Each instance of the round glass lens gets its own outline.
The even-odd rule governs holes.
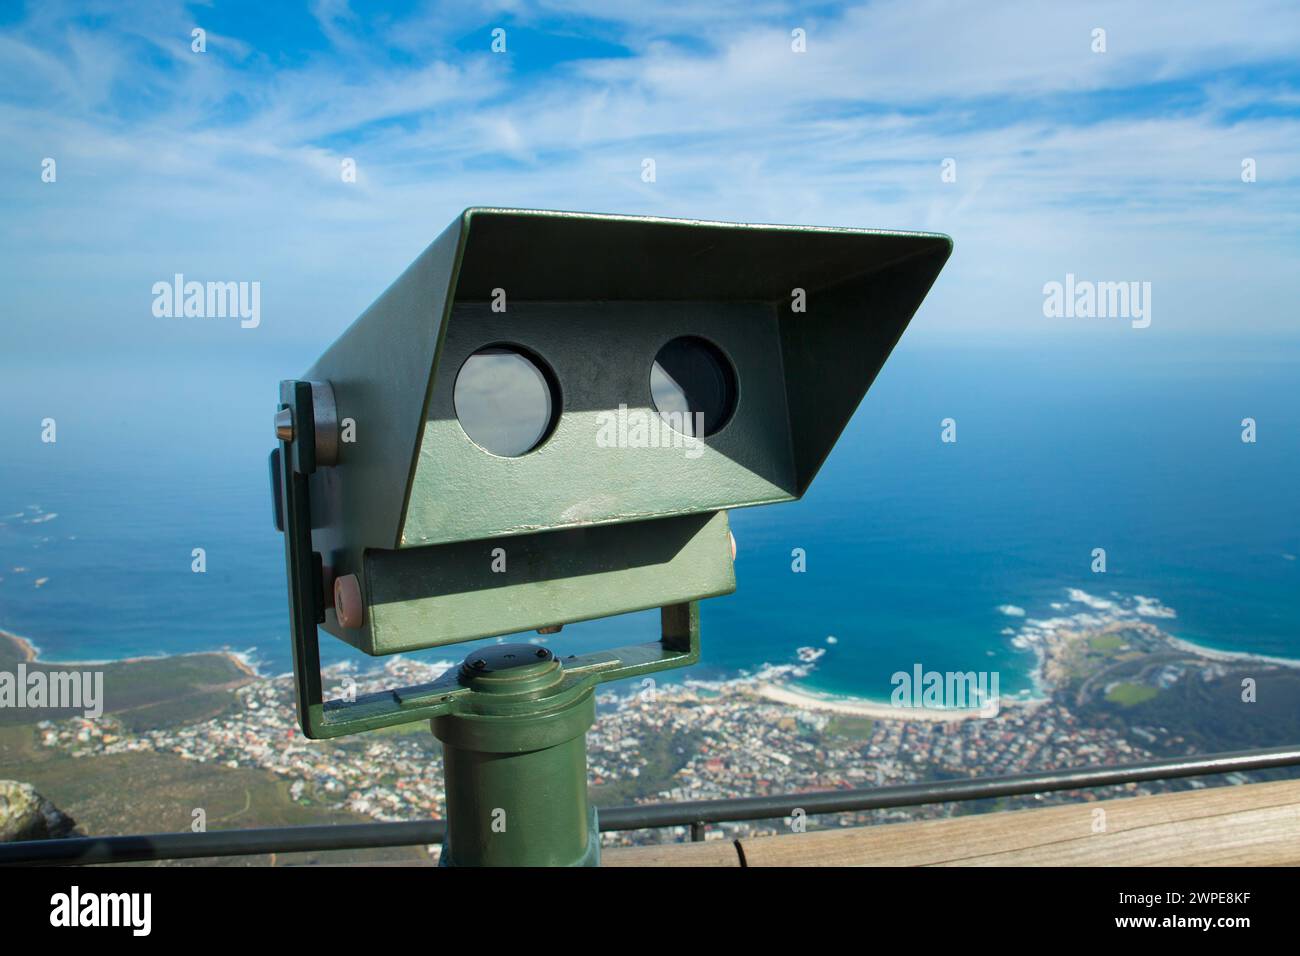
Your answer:
[[[493,346],[478,350],[469,357],[458,372],[454,388],[454,404],[458,420],[465,433],[484,450],[501,457],[518,457],[536,448],[549,434],[554,424],[558,405],[551,380],[542,370],[537,361],[521,351],[507,346]]]
[[[725,425],[734,411],[736,402],[736,379],[731,364],[718,348],[705,340],[695,337],[680,337],[667,343],[659,350],[650,373],[651,397],[662,419],[678,432],[691,437],[704,437],[715,433]]]

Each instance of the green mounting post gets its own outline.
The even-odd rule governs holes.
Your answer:
[[[461,679],[471,690],[455,713],[431,719],[431,729],[443,745],[448,827],[442,858],[443,865],[593,866],[599,863],[599,839],[595,811],[588,801],[585,735],[595,720],[594,682],[566,682],[563,666],[548,649],[529,644],[503,644],[468,656],[461,668]]]
[[[595,720],[594,689],[600,683],[695,663],[699,657],[699,618],[698,603],[661,608],[661,641],[559,661],[550,650],[533,644],[502,644],[469,654],[458,671],[459,684],[467,690],[445,714],[430,719],[431,730],[443,745],[449,831],[441,856],[444,865],[593,866],[600,864],[597,812],[588,799],[585,735]]]

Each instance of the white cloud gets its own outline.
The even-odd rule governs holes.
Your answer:
[[[1077,9],[1045,4],[971,5],[928,1],[872,3],[810,20],[797,5],[722,4],[707,12],[683,4],[592,5],[592,32],[633,52],[520,74],[509,57],[456,52],[455,40],[504,17],[547,30],[549,5],[434,6],[405,20],[362,21],[342,3],[317,4],[315,19],[335,50],[275,69],[252,39],[220,37],[205,57],[190,55],[186,37],[197,16],[181,4],[113,5],[95,32],[56,6],[36,7],[31,20],[0,32],[0,70],[16,82],[0,99],[0,196],[7,210],[0,241],[9,287],[16,336],[83,322],[92,342],[104,313],[125,316],[142,307],[149,281],[176,272],[263,281],[267,336],[325,342],[342,328],[466,205],[484,203],[750,220],[939,230],[955,236],[957,253],[911,334],[938,338],[1093,333],[1088,327],[1053,325],[1041,317],[1041,285],[1070,271],[1084,277],[1151,280],[1159,303],[1153,330],[1216,330],[1230,313],[1238,331],[1281,329],[1290,318],[1276,304],[1296,301],[1295,238],[1300,222],[1300,118],[1285,112],[1297,99],[1295,80],[1253,84],[1220,70],[1275,62],[1300,47],[1300,15],[1269,1],[1226,13],[1206,3],[1156,9],[1109,2]],[[1143,109],[1075,117],[1071,97],[1090,91],[1129,91]],[[1204,96],[1152,111],[1151,83],[1203,83]],[[403,45],[410,62],[383,55],[366,28]],[[1093,25],[1108,29],[1109,53],[1093,55],[1087,45]],[[43,156],[59,159],[58,184],[38,182]],[[345,155],[358,161],[358,182],[342,184],[338,166]],[[789,29],[808,29],[808,53],[789,52]],[[1260,183],[1239,182],[1245,155],[1258,160]],[[957,159],[957,183],[940,183],[939,162]],[[642,158],[656,158],[658,182],[640,182]],[[1260,115],[1236,115],[1260,101],[1273,107]]]

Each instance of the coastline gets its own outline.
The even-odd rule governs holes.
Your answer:
[[[32,642],[26,638],[0,628],[0,639],[7,639],[18,648],[21,662],[33,662],[39,660],[39,648]]]
[[[211,655],[225,658],[238,670],[246,676],[255,679],[264,676],[259,673],[249,653],[224,650],[193,651],[176,654],[142,655],[106,660],[49,660],[42,657],[39,646],[28,638],[0,628],[0,640],[7,640],[17,648],[21,662],[65,666],[71,669],[80,669],[111,664],[126,664],[146,661]]]
[[[1037,658],[1030,671],[1033,693],[1001,696],[997,708],[1030,708],[1049,702],[1056,685],[1049,672],[1052,658],[1064,647],[1081,638],[1108,633],[1117,628],[1134,627],[1151,632],[1171,648],[1208,662],[1260,664],[1300,669],[1300,659],[1210,648],[1172,635],[1151,618],[1172,619],[1175,613],[1151,598],[1133,597],[1113,600],[1098,598],[1076,589],[1067,589],[1070,603],[1084,608],[1069,614],[1066,602],[1051,605],[1058,615],[1044,618],[1020,617],[1021,626],[1012,633],[1011,644]],[[948,723],[982,718],[982,710],[900,706],[864,696],[832,693],[800,685],[798,679],[809,675],[806,667],[764,664],[757,675],[742,673],[720,679],[717,683],[767,701],[805,709],[873,719]],[[209,655],[225,658],[248,679],[272,679],[277,675],[261,673],[255,661],[255,650],[235,651],[227,649],[183,652],[176,654],[141,655],[109,660],[60,661],[44,659],[39,646],[29,638],[0,628],[0,640],[7,639],[16,647],[20,661],[73,668]]]
[[[1140,595],[1121,596],[1111,591],[1111,598],[1098,597],[1076,588],[1066,588],[1068,600],[1050,604],[1055,616],[1039,618],[1024,616],[1020,608],[1020,627],[1004,629],[1013,647],[1035,655],[1036,661],[1030,673],[1035,699],[1044,699],[1054,692],[1059,674],[1055,672],[1059,657],[1079,640],[1126,630],[1142,632],[1165,647],[1208,663],[1233,664],[1249,663],[1300,669],[1300,659],[1266,655],[1248,651],[1227,651],[1209,647],[1176,636],[1159,623],[1174,620],[1178,614],[1157,599]]]
[[[1300,659],[1264,655],[1238,651],[1225,651],[1206,647],[1184,639],[1167,634],[1169,643],[1180,650],[1219,662],[1257,662],[1300,670]]]

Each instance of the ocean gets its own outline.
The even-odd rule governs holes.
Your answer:
[[[1300,402],[1300,346],[1282,343],[1187,342],[1134,330],[1080,347],[1065,337],[1031,347],[901,344],[802,502],[733,511],[738,591],[703,604],[703,663],[685,676],[716,678],[797,661],[799,647],[825,651],[799,683],[830,694],[887,699],[898,670],[997,671],[1004,695],[1030,691],[1034,656],[1012,643],[1023,622],[1054,615],[1072,589],[1103,599],[1149,598],[1176,615],[1157,622],[1179,638],[1216,649],[1300,659]],[[268,674],[290,669],[281,536],[272,527],[266,462],[278,379],[299,374],[314,354],[247,354],[232,347],[185,355],[0,361],[0,627],[31,638],[47,659],[84,661],[224,648],[247,653]],[[548,641],[558,652],[577,653],[655,637],[658,619],[650,612],[568,627]],[[326,661],[369,659],[322,634]],[[195,547],[205,549],[207,573],[190,571]],[[56,420],[57,442],[40,441],[45,417]],[[956,442],[941,442],[942,420],[955,419]],[[417,655],[429,661],[463,656],[459,648]],[[1241,441],[1244,418],[1256,420],[1257,441]],[[1106,573],[1092,571],[1095,548],[1106,549]],[[791,570],[795,548],[804,549],[806,571]]]

